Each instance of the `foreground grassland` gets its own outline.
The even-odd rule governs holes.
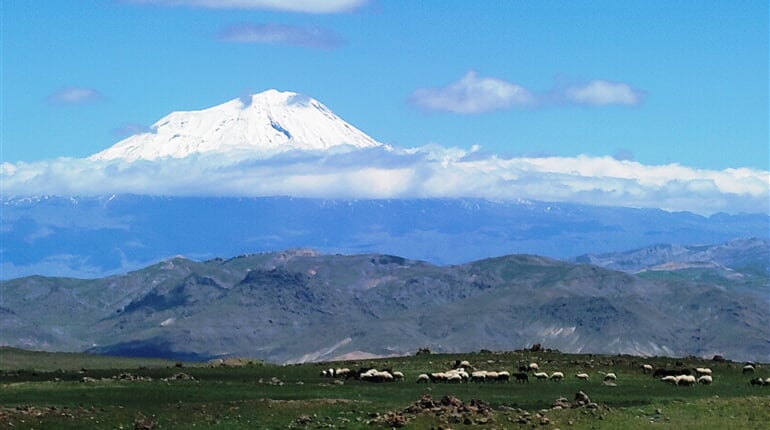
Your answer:
[[[4,348],[0,350],[0,429],[200,429],[388,429],[396,427],[415,429],[618,429],[641,428],[696,429],[770,429],[770,386],[752,386],[747,382],[754,377],[770,378],[770,365],[759,365],[754,374],[743,374],[741,363],[688,359],[564,354],[556,352],[488,352],[446,355],[430,354],[386,359],[283,366],[238,360],[224,365],[182,364],[159,360],[123,359],[85,355],[36,353]],[[456,360],[467,360],[477,369],[517,371],[518,365],[536,361],[545,372],[562,371],[565,375],[563,382],[538,381],[530,375],[529,383],[416,384],[417,374],[451,369]],[[642,371],[641,364],[673,368],[679,360],[685,368],[710,367],[714,374],[714,384],[681,387],[665,384]],[[407,376],[402,382],[376,383],[322,377],[321,371],[326,367],[371,368],[401,370]],[[596,406],[553,408],[559,397],[574,405],[575,395],[582,390]],[[615,372],[618,384],[611,386],[602,383],[602,372]],[[574,375],[583,371],[591,375],[588,381],[577,380]]]

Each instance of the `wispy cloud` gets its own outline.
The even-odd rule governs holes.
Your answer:
[[[77,105],[92,103],[100,101],[104,99],[103,95],[98,91],[94,89],[81,87],[65,87],[49,95],[47,99],[50,104],[58,106]]]
[[[247,159],[231,154],[198,155],[180,159],[127,162],[92,161],[85,159],[61,159],[32,163],[0,164],[0,176],[7,197],[51,194],[68,195],[95,195],[119,193],[183,196],[263,196],[286,195],[300,197],[346,198],[394,198],[473,197],[497,200],[515,200],[522,199],[687,211],[706,215],[718,212],[770,213],[770,172],[744,168],[717,170],[697,169],[676,164],[652,165],[609,157],[520,157],[504,158],[488,153],[432,145],[420,148],[398,149],[386,147],[335,153],[321,152],[292,152]]]
[[[300,46],[314,48],[331,49],[339,47],[343,42],[342,38],[334,32],[316,27],[306,27],[278,24],[241,24],[228,27],[222,30],[218,35],[219,40],[236,43],[274,44]]]
[[[516,106],[526,106],[534,103],[534,97],[529,91],[522,87],[499,79],[487,77],[479,77],[475,71],[469,71],[462,79],[445,87],[437,88],[424,88],[415,90],[410,97],[410,101],[417,106],[428,111],[446,111],[464,114],[478,113],[506,109]]]
[[[527,107],[527,108],[570,105],[591,106],[623,105],[632,106],[640,104],[645,96],[644,92],[633,88],[628,84],[603,80],[595,80],[582,84],[577,84],[562,88],[538,92],[517,84],[497,78],[481,77],[474,71],[470,71],[458,81],[444,87],[416,89],[411,95],[408,101],[425,111],[442,111],[463,114],[473,114],[506,109]]]
[[[603,80],[594,80],[586,84],[570,87],[565,90],[564,94],[567,100],[572,103],[598,106],[611,105],[621,105],[632,106],[640,104],[644,96],[643,92],[634,89],[630,86],[623,83],[611,82]]]
[[[167,6],[180,6],[195,7],[217,9],[262,9],[283,11],[305,13],[332,13],[347,12],[355,10],[366,4],[368,0],[127,0],[132,3],[145,4],[157,4]]]

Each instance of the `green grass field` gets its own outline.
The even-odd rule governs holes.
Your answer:
[[[0,429],[179,429],[202,428],[229,429],[369,429],[400,427],[418,429],[516,429],[520,428],[603,429],[654,428],[687,429],[770,429],[770,386],[751,386],[748,382],[752,377],[770,377],[770,365],[759,365],[754,375],[742,374],[742,363],[718,362],[689,359],[586,355],[526,351],[501,353],[431,354],[386,359],[282,366],[251,362],[236,366],[216,366],[75,354],[38,353],[6,348],[0,349]],[[545,372],[562,371],[566,377],[562,382],[536,381],[531,375],[529,383],[416,384],[417,374],[451,369],[455,360],[467,360],[478,369],[516,371],[518,365],[535,361]],[[682,360],[684,367],[711,367],[715,382],[709,386],[678,387],[666,384],[642,372],[641,363],[670,368]],[[406,379],[400,382],[376,383],[322,377],[321,371],[329,366],[390,368],[404,372]],[[597,407],[551,408],[560,396],[572,401],[579,390],[587,394]],[[602,384],[602,372],[617,373],[617,386]],[[580,381],[573,376],[581,371],[591,374],[590,381]],[[425,403],[428,394],[434,404]]]

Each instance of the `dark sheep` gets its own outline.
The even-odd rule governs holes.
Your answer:
[[[516,378],[516,382],[527,383],[529,382],[528,378],[528,374],[525,372],[521,372],[521,371],[512,375]]]
[[[659,368],[654,371],[652,375],[657,378],[668,376],[691,375],[691,371],[688,369],[669,369]]]

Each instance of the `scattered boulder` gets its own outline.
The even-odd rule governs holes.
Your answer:
[[[591,403],[590,399],[587,394],[582,391],[579,391],[575,396],[574,400],[575,404],[573,407],[578,407],[585,406]]]

